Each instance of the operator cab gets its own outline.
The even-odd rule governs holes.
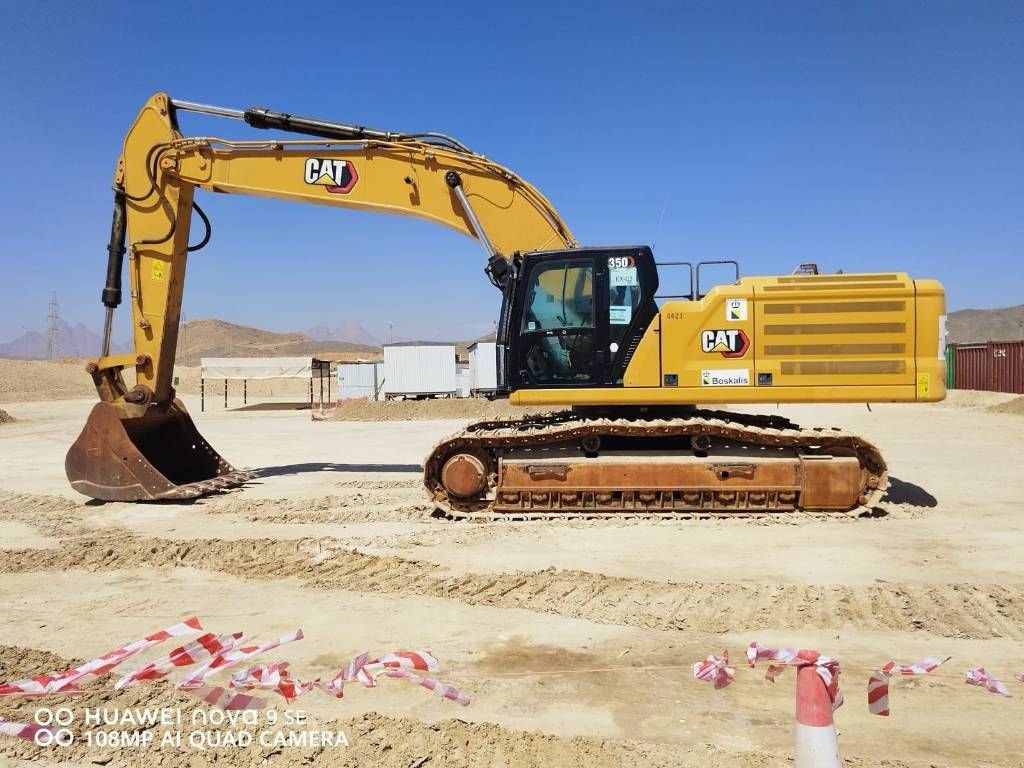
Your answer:
[[[503,290],[503,301],[497,349],[500,388],[506,391],[530,388],[621,386],[626,368],[646,330],[659,311],[654,297],[658,287],[658,275],[651,249],[645,246],[632,247],[592,248],[528,253],[517,258]]]

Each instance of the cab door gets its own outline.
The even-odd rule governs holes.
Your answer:
[[[622,386],[624,372],[641,338],[658,311],[654,298],[657,287],[657,274],[650,249],[641,246],[628,248],[600,248],[553,252],[535,252],[524,256],[506,336],[509,340],[509,377],[511,389],[528,388]]]
[[[603,334],[599,333],[595,261],[592,254],[577,256],[568,251],[525,260],[526,271],[518,320],[517,352],[513,355],[518,388],[583,387],[592,386],[599,382],[601,373],[595,359],[595,350],[603,346]]]

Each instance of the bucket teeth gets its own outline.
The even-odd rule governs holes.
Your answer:
[[[148,407],[142,415],[126,410],[122,405],[112,402],[101,402],[95,405],[79,437],[69,450],[65,463],[66,473],[73,488],[92,498],[113,501],[145,501],[165,499],[190,499],[240,485],[251,479],[252,473],[238,471],[218,454],[202,437],[182,404],[176,399],[172,404]]]

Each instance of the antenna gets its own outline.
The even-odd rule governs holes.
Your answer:
[[[666,195],[658,220],[655,230],[655,234],[651,244],[651,251],[655,250],[657,240],[660,234],[662,225],[670,200],[670,196]]]
[[[47,360],[54,360],[57,358],[58,348],[59,326],[58,303],[56,293],[53,292],[49,301],[48,326],[48,335]]]

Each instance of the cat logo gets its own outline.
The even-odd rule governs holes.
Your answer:
[[[708,353],[720,352],[724,358],[739,358],[744,356],[749,346],[749,339],[742,329],[727,329],[725,330],[706,330],[701,333],[701,347],[703,352]]]
[[[352,190],[359,178],[355,167],[350,161],[337,159],[309,158],[305,161],[305,180],[307,184],[324,186],[327,192],[337,194],[347,194]]]

